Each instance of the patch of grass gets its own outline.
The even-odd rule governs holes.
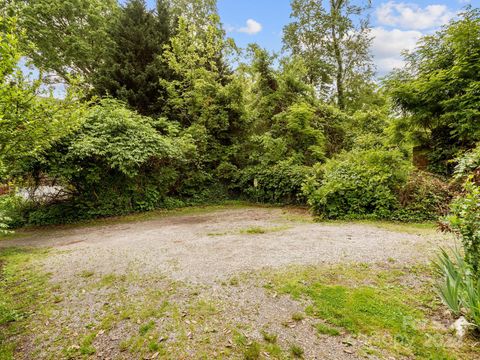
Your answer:
[[[80,277],[85,278],[89,278],[93,276],[94,276],[95,273],[92,271],[85,270],[83,271],[79,274]]]
[[[267,229],[260,227],[251,227],[244,229],[240,230],[240,233],[245,234],[263,234],[267,232]]]
[[[110,274],[103,276],[97,284],[94,284],[98,287],[111,287],[116,284],[124,282],[126,280],[126,276],[122,275]]]
[[[305,319],[305,314],[301,312],[297,312],[292,314],[292,320],[297,321],[297,322],[301,321]]]
[[[258,342],[254,341],[251,344],[247,345],[243,353],[243,355],[245,360],[255,360],[260,359],[261,351],[261,346]]]
[[[293,343],[290,347],[290,353],[291,353],[293,357],[298,358],[303,358],[304,352],[303,348],[298,345],[294,344]]]
[[[272,357],[276,359],[284,359],[285,357],[283,350],[282,350],[278,344],[267,343],[264,347],[264,351],[270,355]]]
[[[82,355],[92,355],[96,353],[96,350],[94,346],[93,347],[93,342],[97,334],[96,332],[92,332],[84,337],[81,343],[80,348],[79,350]]]
[[[149,322],[140,326],[139,330],[139,334],[142,336],[144,336],[151,330],[155,327],[155,322],[153,321],[149,321]]]
[[[231,279],[230,277],[229,284],[229,285],[233,286],[237,286],[239,285],[239,281],[238,277],[232,277]]]
[[[328,220],[326,221],[321,221],[322,223],[327,224],[333,225],[344,224],[350,224],[354,223],[367,225],[390,231],[411,234],[429,235],[437,233],[437,224],[434,222],[412,223],[404,222],[387,221],[377,220],[354,220],[350,221],[344,220]]]
[[[0,359],[13,359],[17,345],[10,337],[24,332],[31,316],[35,314],[40,317],[43,310],[45,312],[56,304],[53,293],[49,287],[48,281],[49,276],[40,270],[36,261],[47,256],[49,250],[37,250],[27,249],[10,248],[0,250]]]
[[[224,236],[227,235],[227,232],[219,233],[221,232],[217,232],[213,233],[207,233],[207,236],[214,237],[220,236]]]
[[[338,336],[340,335],[340,331],[337,329],[326,324],[322,323],[319,323],[315,325],[315,327],[319,334],[327,335],[332,336]]]
[[[250,227],[245,229],[241,229],[240,232],[242,234],[249,234],[253,235],[258,234],[263,234],[267,233],[283,231],[288,229],[291,227],[289,226],[278,226],[274,227],[270,227],[268,228],[260,227]]]
[[[414,289],[406,280],[411,269],[382,269],[357,265],[346,267],[340,266],[328,269],[323,269],[312,267],[297,267],[285,272],[280,272],[269,277],[272,290],[284,294],[290,294],[295,300],[307,299],[310,304],[306,308],[306,314],[325,321],[333,327],[322,324],[315,326],[320,333],[337,336],[340,328],[355,335],[360,334],[369,336],[375,346],[391,351],[396,355],[424,359],[449,359],[448,351],[439,340],[438,346],[432,346],[431,337],[443,335],[435,331],[426,316],[425,309],[432,309],[432,301],[436,296],[431,290],[431,283],[420,284]],[[429,270],[423,268],[424,273]]]
[[[263,339],[267,342],[271,344],[275,344],[276,343],[278,338],[277,334],[267,332],[266,330],[262,330],[261,332]]]

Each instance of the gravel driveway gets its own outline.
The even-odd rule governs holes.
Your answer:
[[[280,267],[291,264],[317,265],[354,262],[375,263],[387,261],[401,263],[422,263],[429,262],[434,251],[448,240],[443,236],[432,232],[426,236],[420,229],[418,234],[397,232],[370,225],[350,223],[313,223],[308,214],[295,209],[263,208],[247,208],[222,210],[197,214],[166,217],[147,221],[68,230],[48,231],[44,234],[2,242],[0,246],[46,246],[61,249],[59,253],[49,257],[45,265],[56,277],[69,277],[78,271],[87,270],[102,273],[123,273],[134,269],[143,274],[154,272],[167,272],[173,279],[206,282],[228,277],[238,272],[270,267]]]
[[[165,301],[178,307],[177,312],[186,313],[192,308],[192,299],[214,302],[216,309],[214,315],[202,317],[210,327],[224,329],[208,333],[208,342],[200,341],[190,332],[179,329],[179,322],[174,326],[165,319],[155,320],[158,328],[170,329],[171,349],[190,345],[181,355],[172,354],[169,358],[200,358],[196,352],[208,345],[214,349],[204,350],[218,358],[230,357],[221,352],[217,354],[219,344],[232,335],[228,329],[240,327],[248,339],[262,339],[261,329],[269,329],[277,334],[279,346],[287,347],[293,342],[301,345],[306,359],[353,359],[364,358],[357,353],[364,346],[361,338],[317,336],[310,318],[291,325],[292,314],[301,311],[304,305],[286,296],[277,297],[265,290],[257,280],[243,280],[230,287],[231,277],[240,277],[244,274],[255,274],[264,269],[281,269],[291,265],[331,265],[355,263],[411,265],[429,262],[438,245],[445,245],[452,240],[431,230],[392,231],[381,226],[356,223],[314,223],[305,210],[254,207],[232,208],[160,217],[148,220],[90,227],[61,228],[39,231],[26,236],[0,242],[0,247],[52,247],[51,254],[41,260],[41,265],[50,274],[59,300],[58,309],[49,313],[48,319],[41,318],[31,328],[42,334],[44,340],[35,339],[36,335],[23,340],[22,358],[62,358],[67,342],[77,352],[78,346],[71,342],[88,329],[100,329],[105,319],[114,316],[104,308],[115,304],[118,309],[112,314],[120,314],[127,305],[143,299],[146,307],[151,300],[143,295],[153,289],[169,295],[174,282],[183,284],[177,292]],[[123,343],[138,332],[139,322],[129,323],[124,319],[97,333],[93,345],[97,350],[92,358],[107,359],[151,358],[126,352]],[[178,332],[187,337],[178,343]],[[197,323],[198,319],[188,323],[189,329]],[[122,275],[128,280],[117,284]],[[219,346],[229,348],[229,344]]]

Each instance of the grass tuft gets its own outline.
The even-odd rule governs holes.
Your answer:
[[[294,358],[303,358],[304,354],[304,350],[299,345],[293,344],[290,347],[290,352]]]
[[[271,344],[275,344],[277,341],[278,337],[276,334],[267,332],[266,330],[262,330],[261,333],[263,337],[263,339],[267,342]]]
[[[258,342],[254,341],[251,344],[246,347],[243,354],[245,360],[256,360],[260,358],[261,352],[261,346]]]
[[[297,312],[292,314],[292,320],[299,322],[305,319],[305,314],[301,312]]]
[[[332,336],[338,336],[340,335],[340,331],[335,328],[323,323],[319,323],[315,325],[315,327],[319,334],[327,335]]]

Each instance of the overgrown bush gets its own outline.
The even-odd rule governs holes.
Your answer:
[[[475,185],[470,179],[465,185],[465,190],[462,195],[452,202],[450,215],[446,219],[449,229],[460,237],[465,253],[465,261],[471,266],[473,271],[476,276],[480,276],[480,187]]]
[[[27,223],[26,218],[28,212],[31,208],[32,204],[30,204],[21,197],[11,193],[0,196],[0,212],[3,217],[4,229],[21,227]]]
[[[312,173],[311,167],[296,164],[291,161],[281,161],[276,164],[268,167],[264,166],[254,166],[244,169],[241,173],[238,181],[238,185],[247,198],[254,201],[281,204],[306,204],[306,199],[302,191],[302,186],[307,177]]]
[[[325,164],[316,169],[317,174],[309,179],[303,188],[315,215],[326,218],[355,218],[360,217],[389,218],[399,206],[397,193],[407,180],[411,165],[398,150],[392,150],[378,149],[374,150],[362,150],[343,153],[329,160]]]
[[[46,224],[60,222],[66,222],[82,219],[123,214],[130,212],[151,210],[161,205],[162,202],[175,187],[179,177],[177,169],[187,162],[186,155],[194,153],[195,149],[190,136],[181,136],[173,123],[167,124],[162,119],[156,120],[140,116],[136,113],[125,108],[123,104],[113,100],[104,100],[89,110],[79,129],[60,140],[36,162],[31,164],[29,176],[51,179],[62,186],[68,195],[66,199],[60,199],[49,204],[42,204],[25,214],[25,222],[32,224]]]
[[[460,179],[464,179],[465,177],[472,176],[475,182],[480,183],[480,142],[475,148],[465,153],[457,159],[457,165],[455,169],[455,178]]]
[[[399,190],[398,196],[399,202],[399,208],[392,217],[394,220],[409,221],[428,221],[437,220],[439,216],[443,216],[447,214],[450,202],[454,194],[453,187],[435,175],[420,171],[413,171],[410,175],[407,181]]]

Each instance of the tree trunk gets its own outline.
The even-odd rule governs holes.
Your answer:
[[[341,40],[337,31],[338,20],[340,17],[340,11],[342,4],[342,0],[330,0],[331,21],[332,37],[333,42],[334,54],[336,65],[336,81],[337,103],[338,107],[342,110],[346,109],[345,108],[344,81],[343,75],[344,71],[343,66],[343,60],[340,46]]]

